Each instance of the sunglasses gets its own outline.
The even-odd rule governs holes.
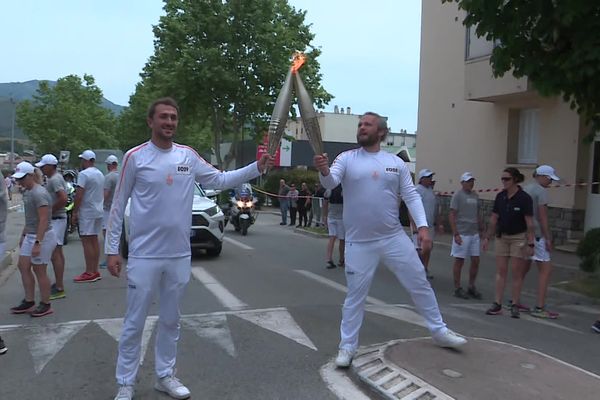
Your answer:
[[[501,181],[511,181],[512,179],[512,177],[501,177]]]

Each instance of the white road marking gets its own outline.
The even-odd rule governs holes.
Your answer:
[[[395,305],[386,305],[372,304],[365,306],[365,310],[374,313],[399,320],[420,326],[426,328],[428,328],[423,318],[417,313],[407,308],[401,306]]]
[[[298,325],[286,309],[281,307],[256,310],[225,311],[203,314],[182,315],[181,320],[183,326],[190,329],[200,337],[209,340],[225,350],[230,356],[235,357],[236,353],[235,347],[227,321],[227,315],[233,315],[250,322],[264,329],[274,332],[311,349],[317,351],[316,347]],[[91,323],[96,324],[111,337],[118,342],[122,330],[123,318],[111,318],[109,319],[69,321],[64,323],[50,324],[44,326],[32,325],[8,325],[0,326],[0,332],[8,332],[24,329],[36,374],[40,373],[59,351],[83,328]],[[142,360],[147,350],[151,335],[159,316],[148,316],[142,337]]]
[[[337,369],[332,361],[320,368],[320,375],[330,391],[334,393],[340,400],[370,400],[370,397],[366,396],[342,370]]]
[[[115,341],[119,341],[123,328],[123,318],[115,318],[113,319],[107,319],[94,321],[97,325],[112,337]],[[140,365],[143,365],[149,342],[158,318],[157,316],[148,316],[146,319],[142,335],[141,353],[140,360]]]
[[[36,374],[40,373],[51,359],[61,350],[68,341],[86,325],[86,323],[63,325],[65,324],[50,324],[43,326],[32,326],[28,342],[29,348],[33,361]]]
[[[346,286],[317,274],[304,270],[296,270],[294,271],[308,278],[321,283],[325,285],[345,293],[347,292]],[[367,303],[378,305],[387,305],[389,304],[373,297],[369,296],[365,299]]]
[[[200,337],[208,340],[216,344],[227,352],[232,357],[236,357],[236,352],[235,347],[227,321],[227,315],[201,315],[188,317],[182,319],[182,325],[192,330]]]
[[[254,248],[241,242],[226,236],[225,238],[224,236],[224,241],[239,247],[245,250],[254,250]]]
[[[317,351],[316,347],[295,321],[287,310],[281,310],[279,311],[271,311],[267,312],[259,311],[243,313],[236,315],[238,317],[250,322],[263,328],[279,334],[307,347]]]
[[[248,305],[240,300],[203,268],[201,267],[192,267],[192,275],[206,287],[221,303],[225,307],[232,310],[238,310],[248,308]]]
[[[572,304],[574,305],[565,305],[560,307],[572,310],[589,314],[596,316],[600,313],[599,309],[595,307],[580,305]]]

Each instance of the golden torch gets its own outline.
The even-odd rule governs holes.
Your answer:
[[[292,69],[289,70],[284,83],[276,101],[272,114],[268,130],[268,154],[274,157],[277,150],[285,128],[291,106],[292,94]]]

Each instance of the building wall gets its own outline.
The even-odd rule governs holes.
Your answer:
[[[422,12],[419,109],[418,113],[419,155],[416,169],[429,168],[436,172],[436,191],[453,191],[459,187],[459,177],[465,171],[471,171],[477,177],[476,188],[500,188],[500,173],[509,163],[511,145],[516,138],[509,138],[509,117],[511,110],[526,108],[540,108],[540,133],[538,151],[538,164],[553,164],[564,183],[584,182],[587,178],[586,168],[578,167],[578,158],[588,151],[581,143],[582,131],[578,115],[559,99],[542,99],[533,92],[517,92],[514,96],[504,95],[492,102],[474,101],[465,101],[465,46],[466,30],[462,23],[464,15],[454,3],[446,4],[436,1],[422,1]],[[550,191],[550,206],[568,208],[583,208],[584,196],[576,195],[577,188],[557,188]],[[509,164],[517,167],[529,178],[536,165]],[[482,199],[492,199],[496,193],[481,193]],[[490,63],[487,58],[472,61]]]

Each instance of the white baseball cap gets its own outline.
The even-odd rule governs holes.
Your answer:
[[[96,157],[96,154],[91,150],[86,150],[81,153],[78,157],[89,161],[89,160],[94,159],[95,161]]]
[[[118,158],[114,155],[110,155],[106,158],[105,163],[107,164],[111,164],[118,163]]]
[[[20,179],[24,177],[25,175],[29,174],[33,174],[35,169],[33,165],[28,162],[22,162],[20,163],[16,166],[15,173],[11,176],[16,179]]]
[[[36,167],[40,167],[40,168],[46,165],[55,165],[59,164],[57,159],[54,155],[50,154],[45,154],[38,163],[35,164]]]
[[[428,169],[422,169],[421,171],[420,169],[418,176],[418,180],[420,180],[425,177],[430,177],[434,175],[435,173]]]
[[[466,172],[461,175],[461,182],[466,182],[472,179],[474,180],[475,179],[471,172]]]
[[[554,168],[548,165],[542,165],[538,167],[537,167],[535,171],[536,175],[543,176],[547,176],[551,178],[551,179],[555,181],[559,181],[560,179],[555,173],[555,172]]]

